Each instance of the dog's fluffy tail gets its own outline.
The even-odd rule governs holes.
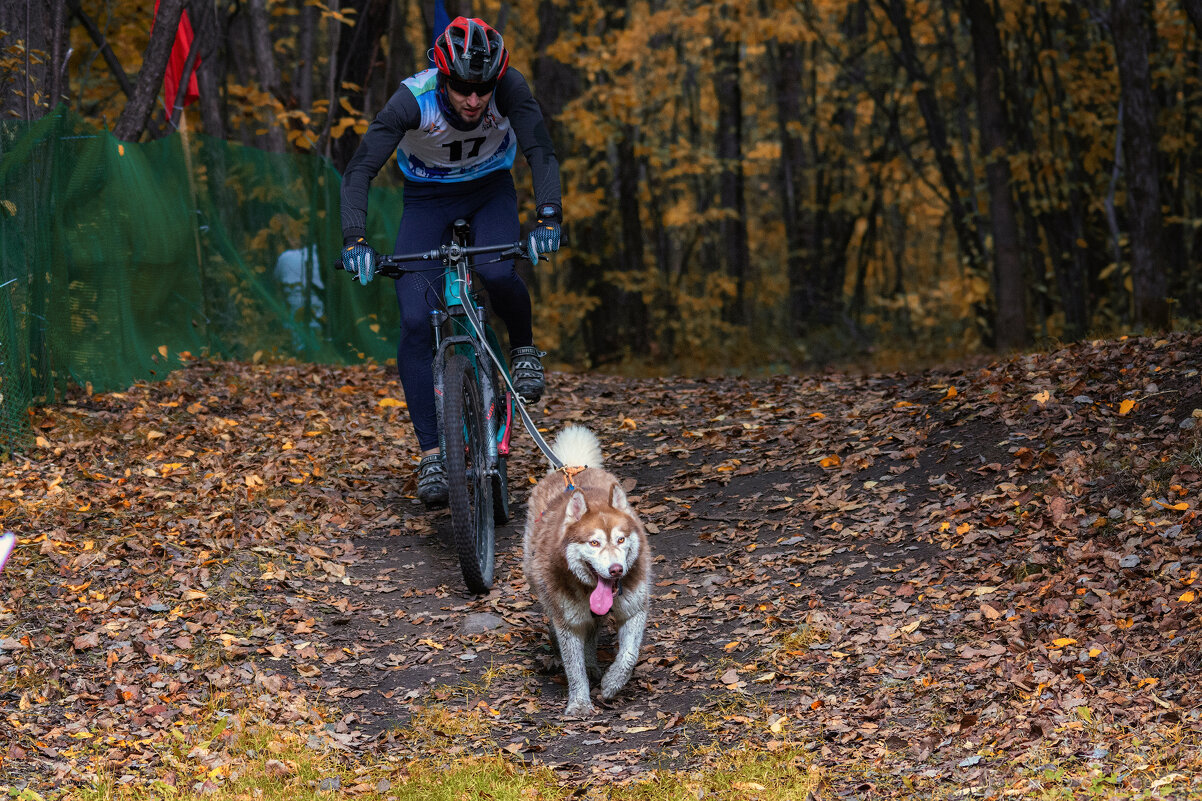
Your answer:
[[[552,447],[553,452],[566,466],[600,468],[603,461],[600,445],[596,436],[587,428],[577,425],[572,425],[565,428],[558,434]]]

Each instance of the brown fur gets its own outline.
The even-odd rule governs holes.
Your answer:
[[[619,648],[614,664],[602,680],[603,696],[612,697],[626,682],[634,665],[646,622],[651,580],[651,548],[643,525],[636,512],[630,507],[617,477],[599,467],[589,467],[574,475],[569,489],[562,472],[552,471],[535,486],[528,503],[524,561],[526,578],[548,617],[563,660],[569,683],[568,715],[591,713],[586,671],[595,678],[599,672],[595,654],[597,632],[605,619],[611,619],[618,628]],[[638,545],[620,580],[621,593],[615,593],[611,610],[601,617],[590,610],[590,596],[597,582],[587,583],[572,568],[567,554],[594,539],[602,540],[608,555],[611,541],[596,532],[622,531]]]
[[[641,521],[636,515],[619,512],[611,507],[611,490],[620,483],[617,478],[603,469],[588,468],[574,477],[573,484],[583,492],[589,509],[579,522],[567,527],[563,525],[565,513],[571,494],[567,489],[561,472],[552,473],[535,487],[529,502],[530,514],[542,517],[547,531],[555,533],[545,539],[546,547],[534,555],[539,568],[534,574],[544,578],[547,592],[559,596],[570,596],[586,607],[592,588],[581,583],[569,570],[566,557],[566,546],[571,542],[585,542],[595,528],[608,529],[624,520],[632,521],[640,537],[646,542],[646,534]],[[633,585],[643,580],[650,569],[650,548],[643,546],[632,568],[622,579],[623,584]]]

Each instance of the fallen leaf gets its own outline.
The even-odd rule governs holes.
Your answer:
[[[75,650],[85,650],[98,647],[100,643],[99,636],[99,632],[94,631],[83,635],[76,636],[73,641],[73,646]]]

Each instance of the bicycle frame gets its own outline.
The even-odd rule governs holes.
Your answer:
[[[506,420],[499,424],[496,415],[499,388],[488,377],[479,375],[480,365],[492,363],[482,345],[487,345],[495,353],[499,353],[499,342],[494,331],[486,322],[483,308],[476,304],[472,294],[469,258],[474,255],[490,254],[525,258],[524,242],[487,246],[469,246],[466,242],[468,225],[461,220],[454,225],[452,243],[433,250],[403,255],[383,256],[378,263],[378,275],[395,278],[414,269],[403,265],[418,261],[440,261],[443,266],[443,299],[448,311],[437,309],[430,311],[434,338],[433,369],[435,394],[441,397],[444,391],[444,365],[451,349],[457,349],[466,354],[476,366],[489,428],[488,468],[492,476],[496,474],[498,456],[508,455],[513,418],[513,404],[506,404]],[[440,450],[445,451],[441,415],[438,420],[440,433]],[[443,327],[448,320],[452,322],[453,333],[444,334]],[[465,295],[471,299],[471,310],[464,303]],[[473,321],[480,326],[480,335],[475,334]]]
[[[495,523],[506,524],[510,518],[506,462],[515,401],[505,402],[505,392],[512,389],[507,369],[499,354],[499,341],[473,291],[469,260],[473,255],[494,254],[504,257],[526,256],[523,243],[475,247],[467,245],[470,228],[464,219],[454,223],[452,243],[421,253],[380,257],[377,263],[379,275],[397,278],[408,272],[418,272],[409,263],[436,260],[442,264],[442,307],[430,311],[433,345],[432,368],[440,452],[447,466],[448,496],[455,544],[468,588],[479,594],[492,588],[495,550]],[[519,408],[527,427],[533,426],[527,414]],[[499,420],[498,410],[504,406],[506,419]]]
[[[436,309],[431,311],[431,324],[433,332],[435,357],[433,363],[435,393],[441,397],[445,387],[444,367],[451,352],[461,352],[468,356],[476,369],[486,421],[488,447],[485,456],[486,474],[491,478],[498,474],[498,457],[507,455],[512,419],[511,405],[506,403],[506,421],[497,421],[499,389],[486,373],[493,361],[483,350],[480,339],[469,316],[474,312],[474,322],[478,324],[489,348],[496,353],[498,346],[496,335],[487,323],[485,309],[477,304],[473,293],[467,246],[462,240],[462,232],[456,228],[456,240],[444,262],[444,301],[447,311]],[[445,452],[444,421],[439,420],[440,448]],[[453,334],[444,331],[449,321]]]

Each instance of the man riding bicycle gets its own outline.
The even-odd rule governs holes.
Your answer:
[[[436,40],[432,52],[435,66],[406,79],[373,121],[342,176],[341,207],[344,265],[365,285],[375,276],[379,255],[365,242],[369,183],[394,152],[404,177],[404,206],[393,252],[432,250],[447,241],[452,223],[461,217],[471,222],[476,245],[504,244],[521,238],[515,188],[510,170],[520,145],[531,169],[538,220],[528,240],[529,260],[559,249],[562,208],[558,162],[539,107],[523,75],[508,66],[509,56],[500,34],[480,19],[457,17]],[[439,452],[431,357],[432,339],[428,313],[441,301],[440,271],[405,272],[395,283],[402,328],[398,351],[398,371],[422,455],[418,471],[418,498],[430,509],[447,504],[447,479]],[[528,402],[538,402],[545,388],[541,352],[533,344],[530,294],[512,259],[476,268],[495,309],[508,330],[513,387]]]

